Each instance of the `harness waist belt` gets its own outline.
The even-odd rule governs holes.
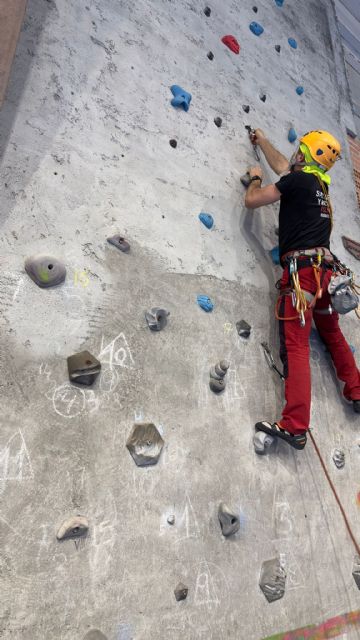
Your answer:
[[[319,255],[324,258],[325,258],[327,262],[333,262],[334,258],[330,250],[324,247],[320,247],[318,248],[314,248],[302,250],[298,250],[290,251],[286,253],[281,256],[281,263],[287,258],[299,258],[303,256],[308,257],[315,257]]]

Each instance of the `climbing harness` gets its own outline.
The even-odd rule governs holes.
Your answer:
[[[298,262],[298,256],[301,252],[294,252],[295,256],[290,254],[286,257],[282,259],[283,263],[288,265],[290,282],[288,287],[282,289],[276,304],[275,315],[278,320],[295,320],[299,318],[301,326],[305,327],[305,313],[311,308],[315,306],[317,300],[322,297],[322,282],[325,273],[322,268],[322,256],[319,252],[315,254],[313,249],[312,254],[308,258],[306,251],[301,254],[305,257]],[[298,270],[306,266],[312,266],[316,285],[316,291],[315,295],[301,289]],[[279,308],[283,295],[291,295],[292,299],[292,304],[296,311],[296,315],[287,317],[283,317],[279,315]],[[323,266],[327,266],[326,262]]]
[[[355,310],[356,315],[360,319],[359,299],[360,289],[356,283],[354,273],[326,248],[322,247],[306,250],[292,251],[285,254],[281,257],[281,263],[289,267],[289,286],[281,290],[280,295],[276,304],[275,315],[278,320],[294,320],[299,318],[301,326],[305,327],[305,312],[314,307],[318,299],[322,298],[322,284],[326,269],[332,269],[332,274],[328,289],[331,299],[332,307],[328,310],[322,310],[318,313],[332,313],[333,309],[341,314]],[[307,266],[312,266],[316,285],[316,290],[315,294],[302,290],[298,273],[299,269]],[[280,316],[279,311],[281,300],[283,295],[292,295],[292,305],[296,309],[297,315],[286,317]],[[331,233],[333,226],[333,211],[327,188],[321,178],[316,176],[325,198],[330,217]]]

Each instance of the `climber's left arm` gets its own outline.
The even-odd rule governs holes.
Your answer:
[[[274,203],[280,200],[281,194],[274,183],[261,188],[261,180],[253,180],[247,189],[245,197],[245,206],[248,208],[253,209],[270,204]],[[249,172],[251,177],[256,176],[262,177],[262,172],[261,168],[257,166],[250,169]]]

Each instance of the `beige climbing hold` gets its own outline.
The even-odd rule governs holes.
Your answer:
[[[73,516],[63,522],[58,531],[56,535],[58,540],[62,540],[72,538],[76,538],[84,536],[88,531],[89,526],[88,519],[84,516]]]

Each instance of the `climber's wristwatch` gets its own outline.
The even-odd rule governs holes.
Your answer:
[[[262,182],[262,178],[258,175],[254,175],[256,176],[252,176],[250,180],[250,182],[255,182],[253,181],[259,180],[261,184]]]

